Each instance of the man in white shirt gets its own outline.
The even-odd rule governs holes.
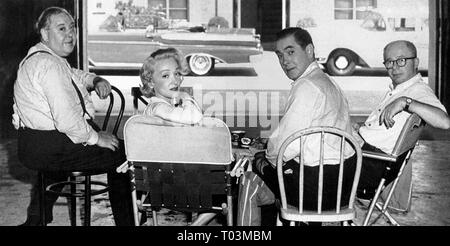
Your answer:
[[[411,114],[416,113],[430,126],[443,129],[450,129],[450,119],[445,108],[441,103],[427,83],[424,82],[418,70],[419,61],[416,48],[413,43],[404,40],[400,40],[389,43],[384,49],[384,64],[392,81],[390,90],[382,101],[377,107],[369,116],[363,125],[359,129],[359,133],[365,142],[363,149],[378,149],[386,153],[391,153],[402,129],[407,119]],[[358,190],[359,196],[366,193],[371,197],[385,172],[387,162],[380,161],[364,158],[359,183]],[[388,175],[387,183],[391,182],[394,177],[393,175]]]
[[[313,43],[310,35],[306,30],[299,28],[287,28],[277,33],[276,52],[281,66],[287,77],[293,81],[286,105],[284,115],[275,131],[270,136],[267,146],[267,150],[256,154],[253,163],[253,172],[246,172],[241,180],[239,188],[239,195],[237,224],[241,226],[254,226],[261,225],[261,206],[273,203],[275,198],[279,196],[278,180],[275,168],[277,156],[283,142],[294,132],[316,126],[326,126],[338,128],[350,134],[354,133],[350,122],[349,107],[346,99],[338,85],[327,75],[320,68],[315,60]],[[304,209],[314,209],[317,205],[317,178],[319,172],[320,148],[320,136],[311,136],[302,145],[305,163],[305,177],[312,177],[305,179],[304,185]],[[339,170],[340,150],[339,140],[327,135],[324,140],[327,146],[324,155],[325,162],[324,169],[326,182],[323,193],[323,210],[335,206],[336,202],[337,182],[331,178],[336,177]],[[299,140],[287,147],[284,157],[286,163],[284,167],[285,171],[285,180],[288,203],[298,206]],[[344,156],[345,160],[342,197],[342,203],[348,202],[355,166],[354,150],[346,146]]]
[[[115,172],[115,168],[126,160],[122,142],[109,132],[96,131],[87,121],[94,115],[94,108],[88,91],[95,91],[101,99],[108,97],[111,90],[109,82],[93,74],[71,68],[66,59],[73,51],[76,43],[75,23],[71,15],[64,9],[56,7],[50,7],[43,11],[36,24],[36,28],[41,38],[41,42],[32,47],[25,58],[20,63],[14,88],[13,123],[18,130],[18,152],[19,160],[28,168],[46,173],[46,183],[62,182],[68,179],[62,172],[81,171],[96,171],[100,170],[108,173],[109,196],[116,225],[133,225],[130,183],[128,175]],[[46,195],[45,222],[41,217],[39,203],[38,184],[35,184],[32,191],[30,204],[27,212],[27,220],[23,225],[29,226],[46,224],[52,222],[52,208],[58,197],[53,195]]]

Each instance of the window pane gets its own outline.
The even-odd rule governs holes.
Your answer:
[[[155,8],[160,7],[165,9],[166,7],[166,1],[164,0],[149,0],[148,3],[149,8]]]
[[[353,8],[353,0],[335,0],[335,8]]]
[[[335,19],[353,19],[353,11],[351,10],[335,10]]]
[[[187,15],[186,10],[170,10],[169,15],[170,15],[170,19],[187,19]]]
[[[372,8],[376,7],[376,0],[356,0],[356,6],[357,8],[362,7],[374,7]]]
[[[361,19],[365,19],[369,14],[369,12],[367,11],[356,11],[356,19],[361,20]]]
[[[183,9],[187,8],[187,0],[170,0],[169,5],[170,8],[183,8]]]

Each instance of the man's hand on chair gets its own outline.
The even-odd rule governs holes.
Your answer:
[[[109,133],[101,131],[102,132],[98,132],[99,139],[98,140],[97,145],[100,147],[111,149],[113,151],[115,151],[119,146],[119,140],[113,135]]]
[[[111,92],[111,86],[109,82],[101,77],[96,77],[94,80],[94,88],[96,92],[100,99],[104,99],[108,97]]]

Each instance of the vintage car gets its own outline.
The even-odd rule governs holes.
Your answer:
[[[323,23],[307,28],[311,35],[314,41],[316,59],[325,66],[327,70],[331,75],[340,76],[345,76],[352,75],[356,67],[375,68],[383,68],[383,49],[385,45],[392,41],[402,39],[412,41],[416,46],[418,51],[417,55],[420,61],[419,66],[420,70],[428,70],[428,39],[429,35],[428,24],[428,17],[419,15],[418,13],[405,13],[401,16],[390,16],[386,14],[381,10],[373,10],[368,12],[365,18],[360,22],[348,22],[340,20],[334,20],[328,23]]]
[[[153,30],[148,31],[143,35],[106,34],[102,35],[88,35],[88,54],[91,68],[103,66],[140,67],[145,58],[149,56],[152,52],[159,48],[174,47],[180,50],[185,56],[188,62],[192,74],[198,76],[207,75],[213,70],[216,63],[250,63],[250,56],[262,54],[263,50],[261,44],[259,35],[255,34],[255,29],[248,29],[224,28],[212,30],[206,30],[199,28],[191,28],[182,30],[169,30],[156,32]]]

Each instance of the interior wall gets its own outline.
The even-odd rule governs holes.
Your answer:
[[[16,76],[18,65],[27,53],[28,49],[39,41],[38,35],[34,31],[34,24],[40,13],[46,8],[52,6],[59,6],[65,8],[72,14],[74,13],[74,0],[1,0],[0,3],[0,138],[7,138],[14,137],[16,133],[11,123],[11,119],[13,99],[13,87]],[[69,58],[70,63],[75,63],[76,55]]]

